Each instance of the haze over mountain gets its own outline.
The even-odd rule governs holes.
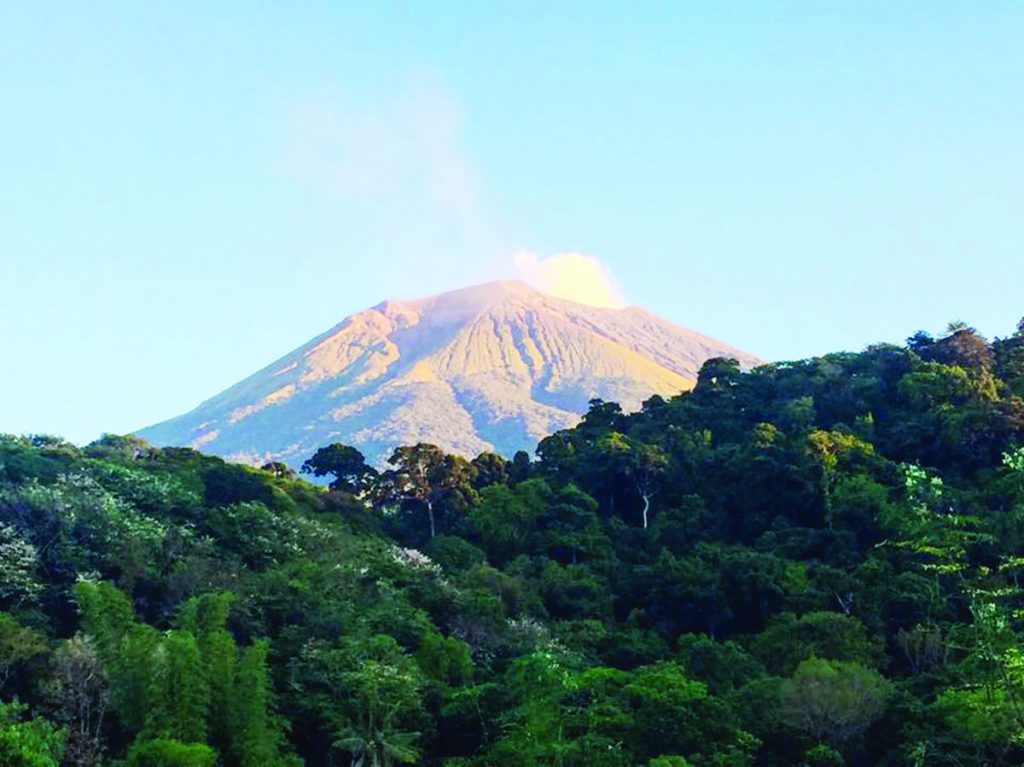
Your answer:
[[[692,387],[701,364],[710,357],[730,356],[751,367],[757,358],[635,307],[598,308],[546,295],[519,281],[491,282],[418,300],[388,301],[349,317],[325,333],[183,415],[137,432],[157,446],[187,445],[249,464],[277,459],[296,467],[319,447],[336,441],[354,445],[379,464],[396,445],[430,441],[449,451],[471,456],[487,450],[509,455],[518,449],[532,450],[545,435],[576,423],[593,397],[617,402],[632,410],[653,394],[670,395]]]

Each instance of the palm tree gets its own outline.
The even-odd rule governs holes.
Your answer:
[[[416,762],[421,754],[415,746],[420,734],[407,726],[422,712],[421,694],[422,675],[414,661],[403,653],[391,637],[380,636],[369,640],[355,655],[356,668],[341,675],[343,683],[352,704],[349,714],[338,731],[334,746],[352,754],[353,767],[385,767]]]

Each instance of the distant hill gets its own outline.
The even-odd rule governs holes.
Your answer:
[[[154,445],[192,446],[231,459],[254,463],[277,459],[295,466],[324,444],[342,442],[358,446],[372,461],[381,462],[396,445],[430,441],[450,452],[469,455],[492,451],[508,455],[519,449],[531,450],[542,436],[576,423],[592,397],[618,402],[629,411],[653,394],[669,395],[692,388],[701,364],[710,357],[731,356],[749,368],[758,359],[713,339],[675,325],[639,308],[596,308],[547,296],[518,281],[493,282],[413,301],[388,301],[349,317],[324,334],[183,415],[137,432]]]

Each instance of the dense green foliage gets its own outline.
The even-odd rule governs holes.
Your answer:
[[[107,437],[83,449],[49,437],[0,438],[0,763],[16,765],[360,765],[422,764],[455,767],[687,767],[1020,764],[1024,758],[1024,631],[1019,575],[1024,557],[1024,331],[990,345],[966,327],[937,340],[918,333],[903,347],[887,346],[743,372],[730,360],[709,360],[694,391],[668,400],[652,398],[634,415],[597,400],[579,426],[544,439],[535,458],[483,455],[469,462],[424,444],[397,450],[387,471],[373,471],[353,449],[330,445],[306,462],[306,472],[333,479],[330,489],[308,484],[279,463],[252,470],[184,449],[156,449],[131,438]]]

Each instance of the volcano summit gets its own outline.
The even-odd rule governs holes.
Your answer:
[[[336,441],[357,446],[373,462],[381,462],[396,445],[430,442],[448,451],[471,456],[487,450],[509,455],[518,449],[532,450],[543,436],[577,422],[593,397],[616,402],[629,411],[653,394],[671,395],[692,387],[701,364],[710,357],[731,356],[748,368],[759,360],[707,336],[676,326],[639,308],[597,308],[548,296],[519,281],[487,283],[418,300],[387,301],[350,317],[293,352],[181,416],[137,432],[156,446],[191,446],[238,461],[258,463],[276,459],[296,467],[319,447]]]

